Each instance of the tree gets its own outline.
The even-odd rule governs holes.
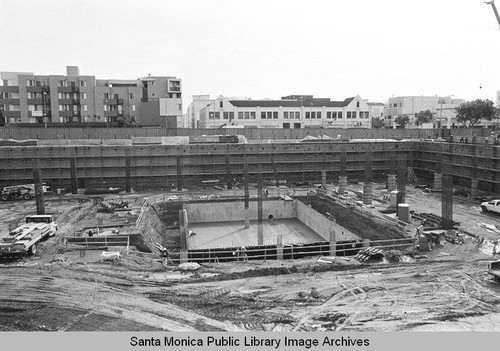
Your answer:
[[[405,128],[406,124],[410,123],[409,122],[409,117],[407,116],[397,116],[394,121],[395,121],[396,125],[401,128]]]
[[[380,117],[376,117],[372,118],[372,128],[377,129],[383,128],[385,126],[384,119]]]
[[[462,123],[465,127],[468,121],[468,126],[472,127],[478,124],[481,120],[485,120],[490,121],[496,117],[497,111],[493,105],[493,101],[486,99],[487,100],[476,99],[478,100],[466,102],[458,106],[455,110],[457,114],[456,118],[457,122]]]
[[[424,110],[426,111],[421,111],[417,114],[416,119],[417,124],[420,125],[424,123],[428,123],[432,121],[433,119],[433,113],[429,110]]]

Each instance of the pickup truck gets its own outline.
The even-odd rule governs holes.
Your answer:
[[[498,281],[500,281],[500,260],[498,261],[494,261],[489,263],[487,273],[491,275]]]
[[[482,202],[481,204],[481,208],[483,212],[493,212],[500,213],[500,200],[498,199],[494,199],[496,200],[491,200],[486,202]]]

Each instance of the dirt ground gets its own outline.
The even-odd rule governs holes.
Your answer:
[[[487,262],[495,259],[480,251],[475,238],[467,236],[463,245],[445,243],[429,251],[410,254],[396,253],[400,261],[360,263],[352,258],[336,257],[332,263],[319,262],[317,256],[299,260],[205,263],[196,271],[186,272],[163,260],[159,255],[131,251],[128,255],[123,247],[117,248],[122,254],[120,261],[104,261],[99,250],[80,251],[66,245],[64,237],[78,234],[83,227],[93,225],[101,218],[104,223],[134,221],[146,193],[123,196],[130,203],[129,212],[117,214],[101,213],[97,204],[82,196],[66,196],[63,200],[47,197],[47,212],[55,215],[59,226],[57,235],[41,243],[36,256],[0,261],[0,331],[22,330],[29,331],[54,330],[143,331],[147,330],[202,331],[248,330],[253,331],[328,331],[333,330],[356,331],[473,330],[477,331],[500,330],[500,285],[486,273]],[[479,204],[456,197],[454,201],[454,218],[468,232],[498,240],[499,235],[480,224],[500,225],[500,216],[480,213]],[[34,202],[13,201],[0,204],[0,228],[3,232],[23,221],[25,215],[35,213]],[[439,194],[427,194],[418,189],[407,187],[407,201],[415,211],[441,214]],[[374,198],[383,198],[383,186],[376,185]],[[360,185],[351,185],[350,190],[360,192]]]

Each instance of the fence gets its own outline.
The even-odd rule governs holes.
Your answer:
[[[97,128],[53,127],[49,128],[37,127],[0,127],[0,139],[6,139],[25,140],[29,139],[50,140],[79,139],[129,139],[133,137],[189,136],[216,135],[241,135],[250,140],[285,139],[302,139],[308,136],[319,136],[326,135],[333,138],[339,137],[353,139],[380,139],[397,138],[408,139],[435,138],[439,136],[447,137],[450,133],[456,136],[464,136],[468,135],[487,136],[492,130],[485,128],[459,128],[451,130],[441,129],[350,129],[311,128],[299,129],[264,128],[226,129],[186,129],[146,128]]]
[[[236,248],[193,250],[188,251],[188,260],[191,262],[222,262],[238,260],[253,260],[282,259],[299,259],[314,256],[353,256],[363,248],[368,247],[372,247],[384,249],[391,249],[406,248],[410,246],[414,246],[416,242],[416,238],[402,238],[398,239],[388,239],[372,241],[367,240],[363,241],[343,242],[335,243],[336,248],[332,251],[331,244],[328,242],[298,245],[284,245],[284,247],[272,246],[245,248],[243,251],[241,248]]]
[[[81,237],[67,237],[65,241],[66,245],[69,244],[74,244],[84,246],[88,249],[91,248],[104,247],[108,248],[111,246],[126,246],[126,251],[128,255],[130,244],[130,236],[116,235],[109,236],[104,234],[103,236]]]

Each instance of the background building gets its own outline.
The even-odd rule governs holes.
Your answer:
[[[396,126],[394,121],[397,116],[408,116],[410,121],[406,128],[413,128],[417,127],[415,121],[416,114],[417,114],[421,111],[429,110],[433,113],[434,119],[434,127],[445,127],[450,128],[456,126],[456,120],[454,120],[456,115],[455,108],[466,100],[460,99],[452,99],[449,95],[448,97],[428,96],[403,96],[390,98],[388,104],[385,109],[384,116],[384,121],[387,128],[395,128]]]
[[[220,96],[199,111],[199,128],[238,127],[277,128],[371,128],[370,106],[358,96],[349,98],[342,101],[332,101],[328,98],[315,98],[311,95],[293,95],[284,97],[279,100],[233,100]]]
[[[153,125],[177,128],[182,116],[182,97],[181,80],[174,77],[162,77],[150,76],[135,80],[105,80],[97,79],[93,76],[80,75],[79,68],[75,66],[67,66],[67,75],[37,75],[33,73],[17,72],[1,72],[0,77],[2,81],[0,88],[0,123],[10,124],[21,123],[61,123],[94,122],[128,123],[142,125]]]
[[[186,115],[187,123],[187,128],[198,128],[199,126],[200,115],[200,111],[208,105],[215,101],[214,99],[210,99],[210,95],[193,95],[191,104],[188,106]]]

